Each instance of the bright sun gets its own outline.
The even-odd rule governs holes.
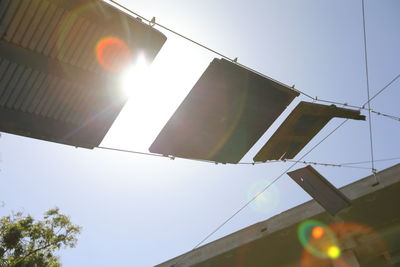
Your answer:
[[[102,143],[102,146],[114,147],[146,152],[162,128],[204,71],[210,61],[210,57],[200,53],[187,46],[185,42],[170,39],[163,48],[151,64],[146,60],[145,56],[139,56],[132,66],[127,68],[123,73],[121,77],[121,89],[129,99]]]
[[[121,80],[122,84],[122,90],[129,98],[139,94],[140,95],[144,94],[147,90],[149,86],[150,65],[143,54],[141,54],[133,65],[129,67],[123,72]],[[141,92],[137,91],[140,90]]]

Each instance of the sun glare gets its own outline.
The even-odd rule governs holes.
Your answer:
[[[144,55],[140,55],[134,64],[130,66],[123,72],[121,80],[122,85],[121,85],[123,93],[128,97],[134,97],[143,94],[147,86],[148,88],[150,67]]]
[[[116,147],[120,148],[146,152],[162,128],[204,71],[210,62],[210,58],[201,54],[196,56],[197,51],[189,46],[184,41],[171,39],[164,46],[162,50],[152,63],[143,55],[138,55],[134,61],[134,64],[122,71],[120,81],[120,90],[129,99],[113,125],[102,144],[103,146]]]

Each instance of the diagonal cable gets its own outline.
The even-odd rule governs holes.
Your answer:
[[[373,96],[370,98],[369,99],[363,106],[363,107],[367,104],[368,104],[375,98],[379,95],[391,85],[397,80],[400,78],[400,74],[399,74],[394,78],[384,87]]]
[[[303,95],[313,101],[322,102],[341,105],[356,108],[362,110],[370,110],[374,113],[378,115],[384,116],[392,119],[400,121],[400,118],[395,116],[386,114],[368,109],[363,106],[362,107],[353,105],[346,103],[341,103],[334,101],[325,100],[317,97],[313,97],[307,93],[298,89],[287,85],[266,75],[251,68],[238,62],[234,59],[227,56],[201,43],[178,32],[164,25],[159,23],[154,20],[150,20],[119,3],[114,0],[106,0],[123,10],[147,22],[153,26],[157,26],[171,33],[211,52],[235,64],[256,74],[273,81],[291,90],[293,90]],[[389,86],[396,80],[400,77],[400,73],[395,79],[379,92],[369,100],[369,102],[373,99]]]
[[[190,251],[185,254],[181,260],[174,265],[177,266],[181,263],[182,263],[189,253],[193,251],[199,247],[213,235],[224,226],[249,205],[269,188],[274,184],[297,164],[299,162],[295,162],[291,165],[271,182],[268,184],[258,193],[241,207],[221,224],[214,230],[203,239]],[[349,120],[347,119],[346,119],[320,141],[315,145],[298,160],[301,160],[309,154],[328,138],[342,126]]]
[[[356,162],[352,162],[342,163],[338,165],[344,166],[355,165],[362,164],[371,163],[371,161],[360,161]],[[385,162],[389,161],[400,160],[400,157],[393,157],[395,158],[391,158],[381,159],[375,160],[375,162]]]

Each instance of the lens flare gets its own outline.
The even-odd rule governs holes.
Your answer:
[[[248,200],[252,199],[255,195],[258,195],[256,199],[251,203],[251,209],[258,213],[267,214],[273,212],[277,208],[279,204],[281,199],[279,189],[275,186],[271,186],[268,191],[261,194],[258,193],[265,187],[266,181],[261,180],[254,183],[248,188],[247,193],[247,198]]]
[[[327,254],[331,259],[335,259],[339,258],[341,253],[340,249],[336,246],[330,246],[328,249]]]
[[[107,37],[102,39],[97,43],[96,48],[96,57],[99,64],[105,69],[112,72],[119,72],[125,69],[132,61],[132,55],[130,50],[126,43],[120,39],[113,37]]]
[[[100,65],[105,69],[114,72],[118,72],[122,70],[127,67],[130,62],[132,61],[131,57],[131,53],[128,47],[125,42],[117,38],[111,37],[107,37],[102,39],[97,43],[96,48],[96,57]]]
[[[313,228],[312,231],[312,236],[314,239],[318,239],[321,238],[324,233],[324,228],[320,226],[317,226]]]
[[[70,71],[69,64],[78,65],[82,68],[91,70],[92,71],[100,66],[103,69],[109,72],[118,73],[122,72],[132,62],[132,58],[136,57],[129,48],[126,42],[122,37],[110,36],[111,33],[105,33],[101,26],[91,22],[86,22],[86,16],[91,16],[91,14],[101,12],[99,5],[92,1],[87,1],[82,4],[72,4],[68,10],[60,17],[60,21],[55,28],[51,38],[46,47],[50,57],[58,59],[57,63],[66,75],[74,79],[74,73]],[[122,36],[126,36],[130,32],[128,27],[124,27],[123,32],[119,33]],[[91,31],[89,35],[84,32]],[[79,36],[79,42],[76,41]],[[95,38],[91,38],[92,34]]]
[[[337,240],[340,238],[340,243],[345,243],[349,240],[359,239],[363,236],[368,236],[368,240],[374,240],[374,246],[377,251],[388,251],[388,246],[383,238],[375,231],[371,227],[354,222],[335,222],[326,226],[316,221],[306,221],[301,224],[298,229],[298,233],[300,241],[305,248],[302,254],[300,267],[331,266],[332,261],[336,262],[338,266],[350,266],[342,256],[342,251]],[[319,237],[320,230],[319,227],[323,229],[323,234]],[[333,238],[327,238],[331,234]],[[308,230],[310,234],[306,234]]]
[[[308,252],[314,256],[322,259],[338,257],[340,256],[340,251],[337,240],[336,236],[332,230],[327,226],[320,222],[311,220],[301,223],[298,229],[298,237],[300,241],[303,246]]]

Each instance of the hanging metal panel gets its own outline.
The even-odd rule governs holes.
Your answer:
[[[333,216],[343,209],[351,206],[351,202],[341,191],[336,188],[325,178],[319,173],[311,166],[306,166],[306,167],[287,173],[296,183],[300,186],[322,206],[327,212]]]
[[[339,108],[333,105],[330,106],[305,102],[300,102],[258,153],[253,159],[256,162],[264,162],[270,160],[291,159],[295,157],[311,140],[332,118],[336,117],[359,120],[365,120],[365,116],[360,115],[360,111],[341,108]]]
[[[299,93],[278,83],[239,66],[224,59],[214,59],[199,80],[156,138],[149,150],[154,153],[180,157],[206,160],[225,163],[237,163],[243,157]]]
[[[76,146],[91,148],[99,145],[126,102],[127,97],[120,88],[120,77],[124,67],[128,67],[128,63],[132,63],[142,54],[149,63],[153,60],[166,40],[165,36],[153,28],[100,0],[1,0],[0,8],[0,131]],[[120,55],[124,49],[117,60],[113,54]],[[100,45],[103,50],[99,50]]]

